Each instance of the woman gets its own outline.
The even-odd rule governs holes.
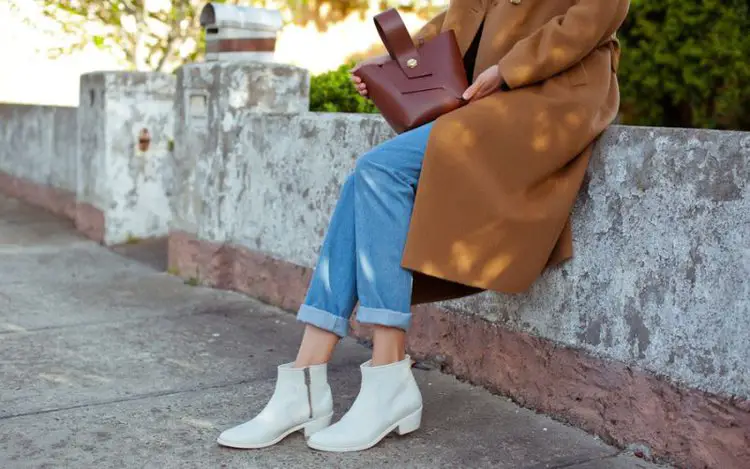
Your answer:
[[[392,431],[403,434],[419,429],[423,403],[404,347],[412,303],[455,297],[486,289],[509,293],[525,291],[546,267],[572,257],[571,231],[568,217],[585,174],[594,141],[616,117],[620,97],[615,73],[620,50],[614,34],[626,16],[630,0],[453,0],[447,10],[429,22],[416,36],[419,44],[444,30],[454,29],[472,82],[464,96],[470,104],[429,124],[398,136],[361,157],[354,172],[343,186],[299,320],[307,324],[296,361],[279,367],[275,393],[257,418],[220,434],[219,444],[240,448],[259,448],[275,444],[291,433],[303,429],[310,447],[327,451],[355,451],[370,448]],[[358,301],[357,321],[373,325],[373,359],[361,366],[362,382],[358,398],[341,420],[332,425],[332,397],[325,368],[339,339],[347,335],[350,314]],[[361,95],[367,95],[366,85],[352,78]],[[367,62],[383,62],[385,56]]]

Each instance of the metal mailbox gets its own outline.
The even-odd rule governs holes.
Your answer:
[[[209,3],[202,10],[200,16],[200,24],[205,29],[206,47],[206,61],[224,61],[247,60],[265,62],[273,62],[277,36],[283,25],[281,13],[276,10],[252,7],[246,7],[215,3]]]

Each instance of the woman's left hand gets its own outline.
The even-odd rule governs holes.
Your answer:
[[[498,65],[493,65],[478,76],[474,82],[463,94],[463,99],[469,101],[474,101],[482,98],[494,92],[499,90],[503,80],[500,74]]]

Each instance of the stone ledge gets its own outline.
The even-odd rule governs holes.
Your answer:
[[[636,444],[648,445],[657,458],[666,459],[688,468],[741,468],[750,458],[750,448],[746,443],[750,435],[750,401],[719,396],[679,387],[665,379],[618,362],[597,358],[584,351],[561,346],[549,340],[510,330],[486,321],[453,313],[437,305],[416,307],[412,328],[408,336],[408,349],[416,358],[436,361],[447,372],[512,398],[520,404],[551,415],[585,429],[620,447]],[[169,264],[171,272],[205,285],[242,292],[290,311],[295,311],[303,300],[311,270],[240,246],[202,241],[184,232],[174,231],[169,236]],[[366,328],[354,327],[355,334],[367,336]]]
[[[573,213],[575,259],[558,268],[548,269],[527,293],[516,295],[487,294],[444,304],[451,312],[487,321],[634,366],[710,393],[750,398],[750,345],[744,332],[750,329],[750,296],[735,293],[750,291],[747,270],[749,251],[740,248],[750,243],[750,133],[612,126],[600,139]],[[227,128],[217,130],[212,146],[182,148],[188,156],[175,159],[186,182],[174,191],[172,228],[192,233],[200,239],[233,243],[300,266],[313,267],[341,187],[359,156],[393,134],[379,116],[330,114],[260,115],[239,113]]]

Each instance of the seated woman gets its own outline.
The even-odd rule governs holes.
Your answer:
[[[619,48],[615,33],[628,12],[629,0],[453,0],[447,10],[428,23],[417,35],[418,44],[445,30],[454,30],[472,81],[464,96],[470,103],[430,124],[402,134],[363,155],[343,187],[306,298],[297,316],[307,327],[295,362],[279,366],[275,392],[264,409],[253,420],[221,433],[218,443],[235,448],[262,448],[277,443],[292,432],[303,430],[311,448],[328,451],[355,451],[370,448],[393,430],[402,435],[420,428],[423,398],[411,372],[411,360],[405,353],[405,333],[411,321],[410,306],[415,303],[457,297],[482,290],[513,293],[526,291],[545,268],[572,256],[572,239],[569,216],[591,157],[593,142],[617,116],[620,95],[616,76]],[[359,395],[341,420],[332,425],[332,397],[325,368],[338,341],[348,333],[349,318],[358,302],[357,321],[373,325],[373,359],[361,365],[362,381]],[[364,83],[352,78],[361,95],[368,95]],[[378,57],[365,63],[380,63],[388,57]]]

